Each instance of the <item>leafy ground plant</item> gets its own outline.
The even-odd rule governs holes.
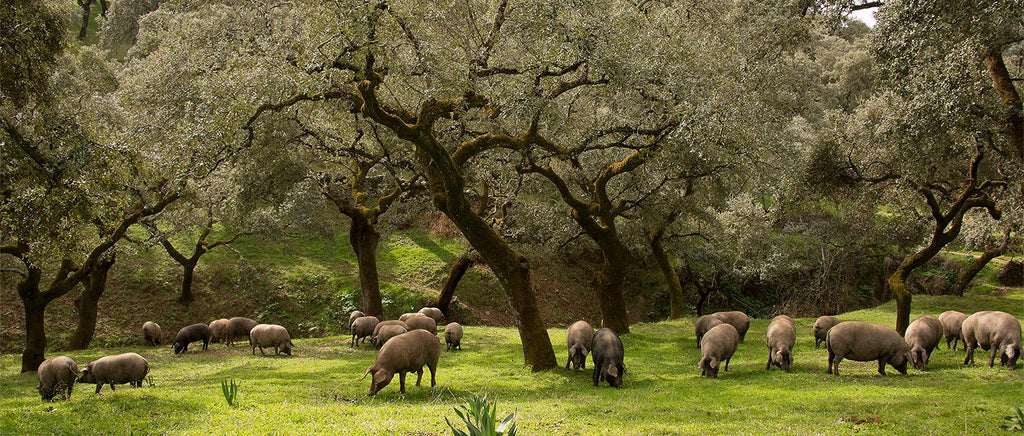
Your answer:
[[[452,431],[454,436],[516,436],[518,429],[516,422],[517,416],[517,411],[510,414],[499,423],[496,419],[496,405],[494,401],[488,401],[486,395],[481,397],[474,395],[468,401],[468,405],[461,405],[453,409],[466,425],[468,432],[457,428],[445,417],[445,421]]]
[[[1024,432],[1024,414],[1020,407],[1015,407],[1016,414],[1004,417],[1005,421],[1002,427],[1005,430],[1019,432]]]
[[[229,406],[234,406],[234,403],[237,397],[238,389],[241,383],[237,383],[232,379],[230,379],[230,384],[228,379],[224,379],[221,383],[222,392]]]

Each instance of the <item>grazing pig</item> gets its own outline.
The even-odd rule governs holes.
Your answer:
[[[699,348],[701,343],[702,338],[706,333],[708,331],[715,326],[723,323],[723,321],[714,315],[703,315],[695,321],[694,327],[697,347]]]
[[[444,315],[440,309],[433,307],[425,307],[420,309],[418,313],[420,313],[435,320],[435,323],[441,323],[445,319]]]
[[[749,328],[750,324],[750,317],[744,313],[739,311],[729,311],[725,312],[718,312],[711,314],[723,322],[731,325],[738,331],[740,343],[744,341],[745,335]]]
[[[585,321],[580,320],[574,323],[567,328],[567,341],[568,357],[566,363],[565,370],[569,368],[571,362],[573,369],[585,368],[586,357],[592,348],[592,344],[594,335],[594,331],[591,325]]]
[[[221,318],[208,323],[212,333],[211,339],[211,343],[216,343],[225,340],[229,323],[228,319]]]
[[[463,327],[459,324],[455,322],[447,324],[444,331],[444,336],[447,347],[446,349],[450,351],[456,349],[461,350],[461,340],[463,336]]]
[[[618,388],[622,388],[624,374],[626,370],[623,363],[624,355],[624,347],[618,335],[612,330],[608,328],[602,328],[593,335],[591,353],[594,366],[592,380],[595,387],[603,380],[607,381],[609,385]]]
[[[766,331],[766,342],[769,353],[768,359],[766,365],[766,370],[769,370],[773,364],[785,371],[788,373],[792,362],[792,350],[795,344],[796,336],[794,321],[788,316],[784,315],[780,315],[773,318]]]
[[[407,328],[401,325],[394,324],[390,325],[386,325],[380,328],[376,334],[371,338],[371,342],[375,347],[379,349],[392,338],[407,332]]]
[[[224,339],[227,346],[228,345],[234,345],[235,341],[245,337],[248,339],[251,329],[260,322],[244,317],[234,317],[229,320]]]
[[[142,383],[149,371],[148,360],[135,353],[126,353],[112,356],[106,356],[89,363],[82,372],[78,380],[79,383],[95,383],[97,395],[104,384],[109,384],[112,391],[116,389],[114,385],[127,383],[136,387],[141,387]]]
[[[361,317],[366,316],[364,313],[358,310],[356,310],[351,312],[347,322],[345,325],[346,330],[351,328],[351,324],[357,319]]]
[[[397,320],[386,320],[384,321],[380,321],[375,327],[370,339],[371,343],[375,343],[374,340],[378,335],[381,329],[386,326],[393,325],[400,326],[407,331],[410,330],[408,326],[405,322]]]
[[[727,371],[730,360],[736,349],[739,342],[739,335],[736,329],[733,325],[726,323],[721,323],[711,328],[704,336],[700,346],[702,354],[702,358],[698,364],[698,369],[701,369],[701,375],[710,378],[717,378],[720,366],[723,361],[725,362],[724,370]]]
[[[179,330],[174,339],[172,344],[175,354],[186,352],[190,343],[198,341],[203,341],[202,349],[206,351],[212,335],[210,327],[206,324],[202,323],[197,323],[183,328]]]
[[[406,313],[402,314],[399,318],[399,320],[404,322],[413,317],[423,316],[427,316],[426,315],[418,312],[416,313]]]
[[[956,351],[957,342],[964,342],[962,334],[962,324],[968,315],[958,311],[948,310],[939,315],[938,319],[942,323],[943,331],[947,344],[947,350],[952,342],[952,350]]]
[[[813,332],[815,339],[815,349],[819,348],[821,343],[825,341],[828,332],[832,327],[841,322],[839,319],[831,316],[820,316],[815,322],[813,326]]]
[[[142,330],[145,342],[150,345],[155,346],[160,345],[162,338],[162,330],[160,326],[154,322],[147,322],[143,323]]]
[[[400,393],[405,393],[405,377],[407,372],[417,372],[416,386],[420,386],[423,373],[423,366],[427,366],[431,374],[431,387],[436,386],[435,375],[438,360],[440,353],[440,345],[435,334],[420,330],[412,330],[391,339],[381,348],[373,365],[369,367],[363,377],[372,374],[372,380],[368,395],[373,396],[389,383],[397,372],[400,378]]]
[[[938,345],[942,337],[943,328],[941,323],[938,318],[930,315],[924,315],[914,320],[908,327],[904,336],[907,343],[910,347],[910,360],[915,369],[920,370],[924,370],[926,364],[929,362],[931,353]]]
[[[431,318],[424,316],[418,316],[416,317],[411,317],[405,321],[409,331],[420,329],[425,330],[436,336],[437,330],[437,323]]]
[[[275,350],[275,354],[284,353],[290,356],[293,345],[288,332],[283,326],[272,324],[258,324],[251,329],[249,337],[250,346],[253,356],[257,347],[261,350],[261,354],[265,354],[262,347],[273,347]]]
[[[365,316],[356,319],[351,325],[351,343],[350,347],[354,347],[356,342],[361,339],[362,339],[365,344],[367,338],[371,337],[376,326],[379,322],[378,318],[371,316]]]
[[[839,376],[839,363],[844,359],[859,361],[867,361],[878,360],[878,374],[886,375],[884,370],[887,363],[904,375],[907,375],[907,367],[910,357],[910,348],[906,341],[893,329],[886,326],[856,321],[845,321],[831,328],[826,338],[826,346],[829,362],[828,373]]]
[[[50,400],[59,394],[64,399],[69,399],[72,394],[73,387],[79,374],[79,370],[77,364],[71,358],[64,356],[59,356],[47,359],[41,363],[37,370],[37,374],[39,382],[36,388],[43,400]]]
[[[968,316],[964,321],[962,327],[962,334],[967,350],[967,355],[964,361],[964,365],[973,364],[973,355],[975,348],[980,347],[985,350],[990,350],[989,367],[993,367],[995,356],[999,353],[1001,366],[1005,366],[1012,370],[1016,370],[1016,363],[1021,353],[1021,325],[1018,319],[1008,313],[999,311],[983,311]]]

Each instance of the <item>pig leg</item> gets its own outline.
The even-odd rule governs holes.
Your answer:
[[[428,363],[428,368],[430,372],[431,376],[431,387],[432,387],[436,386],[435,375],[436,367],[436,363],[432,365]]]
[[[886,376],[885,369],[885,359],[879,359],[878,362],[878,371],[882,376]]]
[[[423,373],[423,371],[422,367],[416,371],[417,375],[417,380],[415,386],[419,387],[420,385],[421,387],[421,381]]]
[[[400,393],[405,393],[405,383],[406,373],[407,372],[403,371],[399,373],[400,381]]]
[[[724,371],[728,372],[729,362],[731,360],[731,356],[730,358],[726,359],[725,364]]]
[[[991,348],[990,356],[989,361],[988,363],[990,368],[993,367],[995,357],[999,350],[999,347],[993,345]]]
[[[768,359],[766,365],[766,370],[770,370],[772,361],[771,355],[771,351],[769,351],[769,354]]]
[[[973,357],[975,346],[970,343],[965,341],[965,346],[967,350],[965,359],[963,363],[964,365],[973,364]]]

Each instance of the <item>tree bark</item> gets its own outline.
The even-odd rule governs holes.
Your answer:
[[[1008,71],[1001,52],[994,50],[986,54],[985,60],[995,89],[999,94],[1004,105],[1010,109],[1010,113],[1006,121],[1006,127],[1009,143],[1019,159],[1024,160],[1024,102],[1013,84],[1013,80]]]
[[[662,243],[664,233],[664,229],[660,229],[650,235],[649,243],[656,262],[666,282],[670,299],[670,319],[677,319],[685,316],[684,297],[682,285],[679,276],[673,268]]]
[[[178,299],[178,302],[187,306],[194,302],[195,297],[192,291],[192,287],[194,279],[194,272],[197,266],[198,258],[191,259],[182,265],[183,269],[182,284],[180,295]]]
[[[469,268],[482,261],[478,253],[474,250],[470,249],[464,253],[451,265],[449,273],[443,286],[442,290],[437,299],[432,305],[442,311],[446,317],[449,315],[449,307],[456,291],[458,285],[461,279]]]
[[[358,213],[349,215],[351,220],[350,229],[350,242],[357,257],[358,265],[358,272],[361,289],[361,310],[368,315],[379,317],[383,315],[383,308],[379,285],[379,279],[377,265],[377,249],[379,244],[380,236],[375,227],[366,217]]]
[[[970,283],[979,272],[993,259],[1003,254],[1008,246],[1009,239],[1011,231],[1008,227],[1004,233],[1002,242],[999,246],[991,245],[987,247],[985,252],[977,259],[960,275],[955,291],[956,295],[962,297]]]
[[[94,0],[78,0],[78,4],[82,9],[82,22],[78,36],[78,40],[83,40],[86,38],[88,26],[91,10],[91,5]]]
[[[542,319],[530,279],[530,265],[528,259],[515,250],[475,211],[465,192],[465,181],[460,167],[453,158],[452,153],[437,140],[432,131],[436,118],[450,112],[445,106],[463,105],[464,101],[460,99],[442,102],[432,99],[424,102],[413,124],[408,123],[404,113],[384,107],[377,99],[376,89],[384,78],[374,68],[372,55],[368,55],[364,72],[367,76],[358,86],[362,101],[361,110],[363,115],[387,127],[399,137],[415,146],[435,205],[456,225],[497,277],[511,304],[523,347],[525,363],[537,371],[556,368],[557,364],[553,348]],[[471,105],[477,102],[464,102]]]
[[[626,268],[630,261],[627,248],[619,242],[622,251],[604,251],[604,261],[597,278],[600,306],[602,314],[602,327],[611,329],[620,335],[630,333],[629,323],[623,291],[623,285],[625,280]]]
[[[74,301],[78,316],[78,325],[69,342],[68,350],[80,350],[88,348],[94,336],[98,315],[98,303],[105,290],[109,270],[116,263],[114,258],[97,262],[90,273],[88,282],[81,295]]]
[[[39,268],[29,267],[27,275],[18,285],[18,292],[22,299],[25,313],[26,333],[26,342],[22,357],[22,373],[36,370],[45,359],[45,351],[47,344],[44,321],[45,309],[48,301],[39,289],[42,273]]]

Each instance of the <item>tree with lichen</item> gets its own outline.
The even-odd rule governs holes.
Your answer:
[[[885,192],[888,200],[906,220],[918,217],[929,224],[931,236],[901,261],[886,281],[897,302],[896,328],[902,333],[909,324],[911,294],[907,286],[907,277],[960,235],[966,212],[981,208],[993,219],[999,219],[1006,188],[1020,183],[1021,149],[1017,146],[1019,101],[1006,96],[1017,93],[1011,82],[1008,87],[1002,57],[1010,47],[1023,41],[1019,4],[1010,1],[995,6],[979,4],[953,5],[942,2],[887,1],[879,10],[870,51],[883,79],[874,96],[858,108],[851,135],[859,145],[846,174],[850,180],[866,181]]]

